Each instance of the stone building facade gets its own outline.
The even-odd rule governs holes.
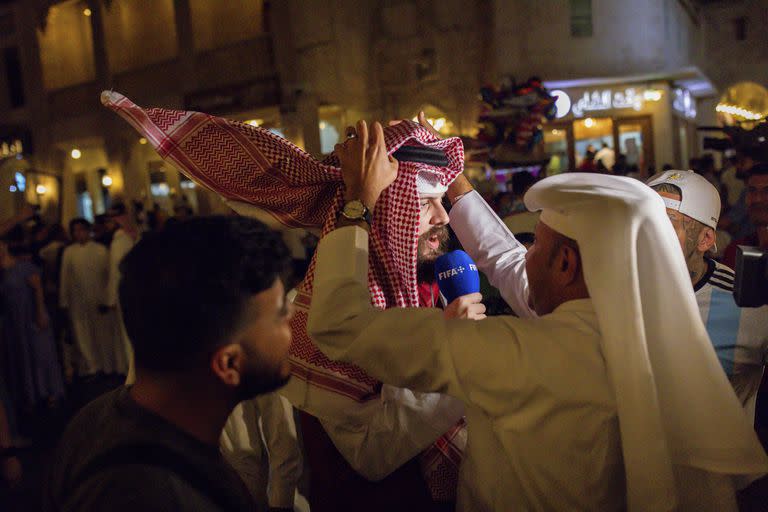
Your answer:
[[[440,123],[443,133],[471,135],[476,131],[479,86],[510,76],[520,81],[535,74],[560,86],[573,85],[576,96],[586,91],[634,87],[663,95],[662,104],[649,106],[654,125],[655,164],[682,159],[696,150],[693,138],[687,133],[687,153],[668,131],[690,130],[702,118],[686,119],[683,128],[675,124],[674,96],[680,87],[690,91],[695,104],[701,104],[736,77],[765,82],[766,45],[741,41],[727,45],[716,42],[732,37],[726,2],[683,0],[391,0],[118,0],[0,0],[0,217],[5,217],[25,201],[40,204],[47,217],[66,221],[74,216],[99,214],[116,196],[168,209],[185,202],[201,213],[223,211],[216,198],[200,190],[162,162],[128,125],[99,105],[100,90],[116,89],[141,105],[199,110],[272,128],[317,156],[331,149],[346,125],[360,118],[412,118],[421,108]],[[748,24],[747,38],[766,38],[757,28],[766,13],[759,0],[736,1]],[[727,52],[742,52],[757,63],[754,72],[737,67]],[[616,142],[624,140],[616,123]]]

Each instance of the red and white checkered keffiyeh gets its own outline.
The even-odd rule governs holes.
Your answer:
[[[147,139],[159,154],[191,179],[226,199],[247,203],[265,211],[287,226],[321,230],[323,236],[333,229],[343,202],[344,187],[337,158],[333,155],[321,163],[287,140],[265,129],[201,113],[154,108],[143,109],[119,93],[104,91],[101,97],[102,103],[119,114]],[[410,162],[401,162],[397,179],[380,197],[370,235],[369,286],[373,306],[380,308],[419,306],[416,275],[419,209],[416,175],[422,173],[434,173],[446,187],[463,171],[464,155],[462,142],[458,138],[438,139],[426,129],[410,120],[385,129],[385,142],[390,154],[403,145],[422,145],[443,150],[449,159],[449,167],[441,168]],[[292,321],[293,340],[290,355],[294,375],[310,384],[345,396],[357,402],[379,399],[381,383],[355,365],[329,360],[315,345],[307,334],[306,327],[313,286],[315,263],[314,258],[294,300],[296,312]],[[421,461],[430,490],[436,499],[452,499],[455,495],[457,470],[466,436],[463,421],[423,453]]]

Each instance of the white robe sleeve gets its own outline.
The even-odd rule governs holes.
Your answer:
[[[400,387],[383,384],[380,397],[363,404],[354,402],[334,392],[308,388],[310,398],[305,397],[302,408],[319,419],[324,429],[344,458],[356,472],[371,481],[378,481],[384,478],[430,446],[442,435],[455,425],[464,414],[464,404],[453,397],[437,393],[421,393]]]
[[[490,283],[499,290],[500,294],[518,316],[525,318],[536,316],[528,304],[528,281],[525,269],[525,259],[526,249],[513,235],[504,223],[476,191],[472,191],[461,198],[453,206],[450,212],[450,224],[465,250],[475,261],[478,267],[488,278]]]
[[[419,391],[444,393],[476,406],[495,416],[504,414],[510,403],[503,393],[498,393],[498,376],[503,376],[508,383],[502,386],[513,389],[525,376],[523,351],[520,342],[525,327],[520,319],[505,317],[493,317],[481,321],[445,320],[441,311],[425,308],[377,310],[370,305],[367,284],[368,258],[368,234],[358,227],[347,227],[336,230],[322,239],[318,248],[316,277],[307,330],[322,351],[332,359],[353,362],[381,381]]]
[[[270,393],[257,397],[254,401],[259,414],[261,431],[268,452],[269,468],[269,481],[267,491],[269,507],[288,508],[293,506],[295,493],[302,468],[302,458],[298,443],[292,407],[288,401],[276,393]]]
[[[116,306],[118,303],[118,289],[120,277],[119,264],[132,247],[133,243],[132,239],[126,234],[118,231],[115,235],[109,250],[109,278],[106,293],[105,304],[109,306]]]

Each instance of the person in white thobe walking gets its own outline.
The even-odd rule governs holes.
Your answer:
[[[126,254],[130,251],[137,241],[138,237],[138,231],[124,203],[115,203],[109,210],[108,214],[119,226],[113,237],[109,250],[109,274],[104,305],[101,309],[113,319],[115,336],[120,347],[126,354],[126,362],[120,373],[127,373],[126,384],[132,384],[135,379],[132,361],[133,357],[132,348],[124,326],[121,312],[118,306],[118,288],[121,274],[119,266]]]
[[[127,361],[124,349],[114,334],[115,327],[110,316],[99,311],[99,305],[103,303],[108,280],[109,264],[108,250],[91,239],[91,225],[86,219],[78,218],[70,222],[70,233],[74,243],[65,249],[62,258],[61,277],[59,295],[59,306],[67,311],[73,336],[79,355],[77,362],[77,373],[81,376],[103,373],[108,374],[125,372]]]

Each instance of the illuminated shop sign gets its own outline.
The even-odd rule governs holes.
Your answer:
[[[565,91],[557,89],[549,92],[554,97],[556,97],[555,108],[556,106],[556,118],[560,118],[565,117],[569,113],[571,106],[571,100],[569,95]]]
[[[635,88],[630,87],[619,91],[609,90],[599,90],[587,91],[579,98],[573,101],[571,111],[575,117],[581,117],[588,113],[616,109],[632,109],[639,111],[643,108],[644,100],[643,92]]]
[[[691,95],[689,90],[682,88],[675,88],[673,91],[673,100],[672,104],[673,110],[687,118],[691,119],[696,117],[697,113],[695,100]]]

